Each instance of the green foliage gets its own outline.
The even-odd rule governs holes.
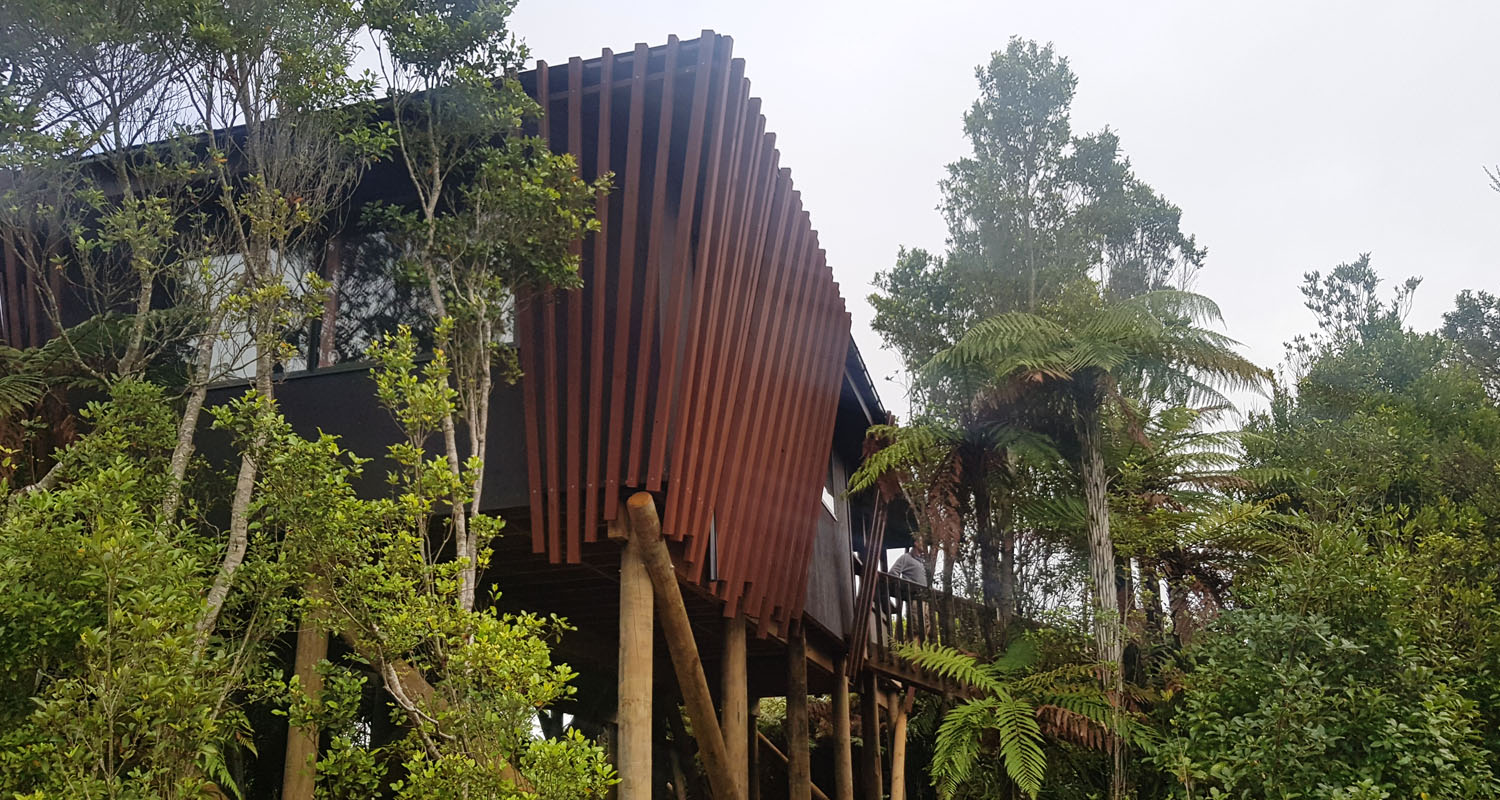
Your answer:
[[[1241,589],[1238,600],[1247,608],[1226,611],[1187,656],[1171,718],[1170,739],[1157,751],[1156,762],[1176,778],[1182,796],[1284,797],[1491,797],[1500,789],[1494,776],[1489,724],[1481,709],[1493,703],[1487,674],[1492,645],[1453,635],[1457,618],[1480,614],[1492,631],[1497,609],[1491,593],[1478,606],[1456,600],[1428,557],[1396,541],[1384,546],[1378,519],[1366,529],[1321,526],[1303,551]]]
[[[974,796],[964,788],[977,781],[981,765],[997,759],[1008,781],[1034,799],[1041,791],[1047,767],[1046,748],[1050,739],[1092,742],[1096,747],[1111,735],[1139,743],[1150,743],[1150,732],[1133,719],[1117,718],[1105,696],[1097,687],[1094,664],[1068,665],[1048,670],[1035,669],[1039,650],[1030,639],[1022,638],[1013,643],[1003,655],[987,663],[949,647],[928,644],[903,646],[902,655],[921,668],[955,682],[969,697],[944,715],[935,735],[931,767],[932,778],[941,797]]]

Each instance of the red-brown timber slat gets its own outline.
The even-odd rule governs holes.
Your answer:
[[[723,358],[717,350],[724,332],[724,304],[733,282],[733,271],[725,269],[732,247],[744,225],[745,208],[754,188],[754,166],[758,152],[751,148],[765,122],[759,114],[760,101],[750,101],[742,113],[742,125],[733,155],[733,178],[729,183],[722,229],[714,241],[705,274],[706,293],[696,314],[703,314],[690,342],[695,347],[693,377],[681,390],[688,408],[684,416],[685,432],[679,436],[671,473],[677,503],[668,510],[675,510],[675,533],[678,537],[701,533],[690,511],[699,488],[693,481],[705,442],[702,437],[703,419],[712,385],[723,369]],[[741,99],[751,91],[747,81],[742,81]]]
[[[743,77],[744,61],[736,59],[731,62],[726,101],[727,121],[718,134],[711,157],[709,183],[717,188],[706,196],[701,233],[696,255],[696,277],[684,356],[685,371],[673,431],[674,446],[671,451],[670,475],[663,531],[679,539],[687,529],[682,519],[690,499],[690,488],[684,478],[687,445],[693,409],[691,390],[697,386],[700,373],[709,367],[704,362],[707,317],[705,310],[719,283],[716,254],[720,252],[732,229],[731,208],[743,184],[739,170],[742,151],[742,130],[746,122],[748,82]]]
[[[788,549],[787,541],[799,533],[799,527],[815,529],[817,517],[791,514],[785,505],[786,465],[798,447],[797,435],[808,412],[806,396],[807,377],[816,367],[816,341],[826,331],[816,311],[819,306],[819,291],[811,265],[804,263],[802,268],[809,289],[793,323],[791,341],[798,343],[794,353],[788,361],[786,380],[775,411],[776,427],[768,443],[771,449],[762,465],[769,480],[763,491],[763,505],[751,507],[752,525],[772,540],[767,557],[763,560],[747,588],[744,603],[747,612],[760,618],[760,632],[767,632],[770,619],[769,609],[763,609],[764,599],[771,593],[785,567],[783,557]]]
[[[771,407],[760,451],[756,459],[756,473],[760,478],[756,494],[745,506],[743,527],[754,539],[757,552],[764,553],[745,569],[745,584],[738,588],[742,603],[747,603],[756,591],[763,591],[771,578],[771,562],[783,536],[792,533],[781,525],[780,512],[774,505],[774,490],[780,477],[775,471],[775,463],[783,451],[799,410],[793,401],[799,378],[808,364],[808,344],[814,319],[807,311],[813,307],[813,278],[804,258],[797,268],[798,280],[795,303],[787,312],[786,348],[780,356]]]
[[[520,366],[523,374],[522,383],[523,410],[529,481],[528,494],[533,553],[541,554],[546,551],[545,521],[542,497],[543,490],[539,428],[542,424],[542,411],[537,397],[540,391],[539,380],[535,367],[538,360],[538,348],[532,340],[536,337],[536,321],[531,302],[517,304],[517,336],[520,354]]]
[[[786,280],[794,268],[795,246],[803,236],[792,220],[800,221],[800,195],[791,189],[790,171],[782,169],[779,182],[781,191],[790,194],[790,200],[783,203],[772,246],[765,260],[766,283],[759,295],[753,327],[748,333],[750,348],[743,372],[745,380],[741,406],[746,412],[728,431],[725,458],[718,460],[707,485],[715,491],[715,509],[722,509],[726,529],[737,532],[725,544],[720,555],[721,573],[726,586],[736,583],[741,574],[741,563],[751,531],[742,522],[742,511],[751,485],[764,477],[756,475],[754,454],[763,438],[764,398],[775,377],[766,373],[775,371],[775,346],[780,340],[779,326],[786,324]],[[718,475],[723,475],[724,483],[719,483]],[[739,390],[732,390],[732,395],[739,396]]]
[[[699,40],[698,56],[677,225],[673,234],[673,268],[666,309],[668,314],[661,355],[662,368],[657,391],[646,480],[648,491],[661,491],[669,421],[677,388],[676,381],[682,346],[682,312],[689,270],[693,260],[689,251],[696,207],[700,165],[711,84],[719,86],[714,94],[716,111],[713,126],[714,139],[710,149],[711,169],[705,187],[705,220],[713,213],[712,197],[716,187],[717,165],[728,84],[727,75],[730,47],[728,37],[716,53],[712,31],[704,31]]]
[[[538,316],[531,298],[517,297],[517,337],[520,354],[525,435],[527,452],[529,485],[528,494],[533,553],[548,553],[543,494],[546,487],[543,481],[541,430],[545,417],[550,416],[550,409],[542,409],[540,399],[543,377],[538,371],[538,364],[547,354],[539,345]],[[538,86],[545,85],[545,67],[539,63],[537,73]],[[538,92],[539,97],[545,98],[545,92]]]
[[[776,170],[774,180],[774,192],[766,222],[775,219],[774,227],[760,237],[750,263],[760,280],[745,308],[747,316],[736,339],[728,389],[724,396],[725,405],[712,416],[714,426],[709,433],[709,441],[722,441],[726,444],[711,464],[705,484],[712,493],[715,509],[724,509],[724,518],[740,530],[735,514],[736,499],[747,494],[748,482],[719,482],[727,463],[741,465],[748,439],[754,435],[754,429],[744,423],[745,419],[729,419],[739,409],[754,410],[753,398],[759,388],[756,383],[763,343],[769,334],[769,320],[778,310],[773,296],[780,273],[781,250],[786,242],[786,228],[793,216],[792,170]],[[744,542],[745,536],[738,535],[739,543]]]
[[[668,162],[670,157],[675,83],[680,46],[677,37],[669,36],[665,55],[665,67],[662,83],[655,157],[653,163],[653,185],[647,241],[647,254],[638,347],[634,372],[634,394],[625,483],[630,486],[641,486],[640,470],[648,439],[644,430],[649,389],[654,377],[651,367],[660,298],[662,240],[666,226]]]
[[[823,464],[827,464],[831,447],[831,439],[837,416],[837,402],[824,409],[821,424],[815,427],[807,440],[809,447],[813,449],[814,457],[808,459],[808,463],[817,463],[817,456],[821,454]],[[839,310],[836,317],[835,335],[828,337],[828,359],[842,361],[842,355],[847,352],[851,319],[849,313]],[[789,590],[781,593],[782,598],[789,598],[792,604],[787,618],[794,621],[801,618],[806,597],[806,568],[803,566],[801,579],[796,581]],[[820,500],[822,482],[818,482],[816,486],[810,481],[804,481],[800,488],[805,496],[801,507],[812,509],[815,513]],[[805,537],[798,545],[793,563],[806,565],[814,545],[811,537]],[[833,375],[825,371],[819,393],[826,395],[829,391],[838,392],[841,375]]]
[[[582,517],[580,510],[580,476],[582,472],[581,414],[584,395],[582,382],[583,288],[566,293],[564,315],[567,322],[567,339],[566,390],[563,397],[567,408],[566,438],[567,442],[566,481],[566,512],[567,562],[576,564],[581,562],[581,527],[597,527],[592,519]],[[583,63],[581,58],[573,57],[568,62],[567,113],[567,150],[576,160],[579,177],[582,178],[582,99]],[[572,246],[573,255],[581,259],[582,243],[581,239]]]
[[[718,423],[716,415],[738,365],[732,360],[735,343],[743,337],[742,321],[748,300],[747,281],[753,281],[754,269],[748,263],[769,222],[769,215],[775,188],[774,181],[767,179],[765,164],[779,159],[779,153],[766,142],[775,136],[764,132],[765,120],[759,113],[759,99],[752,99],[750,112],[756,121],[754,136],[750,143],[749,178],[739,211],[735,216],[735,228],[719,268],[728,272],[717,323],[710,326],[713,348],[709,353],[718,371],[703,385],[702,410],[695,421],[694,458],[684,476],[695,494],[687,518],[687,526],[694,531],[703,530],[709,523],[714,488],[704,481],[712,460],[725,454],[712,434]],[[695,547],[689,561],[701,561],[702,553]]]
[[[817,519],[829,463],[833,425],[837,410],[837,400],[817,410],[814,403],[809,407],[801,440],[802,453],[789,467],[793,497],[788,503],[788,510],[801,508],[808,519]],[[838,290],[821,252],[817,263],[820,274],[819,282],[827,291],[824,315],[832,329],[813,344],[820,346],[823,369],[813,371],[808,389],[813,397],[836,397],[848,341],[849,317],[844,311]],[[783,617],[789,621],[797,620],[805,595],[807,564],[814,537],[805,536],[794,542],[788,567],[783,574],[787,583],[775,593],[779,603],[789,603],[781,607],[796,609]],[[802,474],[796,474],[799,463]]]
[[[760,631],[766,631],[776,619],[774,613],[776,601],[785,596],[786,586],[805,585],[805,566],[791,557],[799,541],[815,536],[818,512],[799,499],[796,489],[799,481],[816,480],[819,493],[823,482],[817,478],[826,467],[827,443],[809,442],[809,422],[815,415],[815,380],[820,368],[826,370],[825,358],[827,337],[833,334],[834,322],[826,312],[829,292],[824,281],[814,281],[815,291],[807,315],[812,332],[803,340],[804,359],[789,393],[790,406],[784,418],[789,423],[777,457],[769,467],[777,482],[769,496],[775,527],[782,532],[783,538],[769,565],[768,582],[751,590],[750,607],[760,620]],[[813,450],[823,453],[824,458],[816,459]],[[816,260],[808,267],[816,273]],[[806,469],[798,470],[797,464],[804,464]]]
[[[697,531],[690,513],[698,487],[692,477],[702,450],[700,439],[711,383],[722,371],[722,361],[718,356],[717,345],[724,328],[723,311],[732,282],[732,271],[728,268],[737,239],[745,225],[745,214],[753,191],[755,126],[763,123],[753,111],[759,106],[743,105],[732,155],[732,172],[728,183],[721,235],[713,242],[704,274],[707,291],[702,299],[691,342],[696,349],[691,377],[683,386],[684,425],[672,464],[673,485],[681,488],[676,494],[674,532],[679,538]],[[742,81],[739,97],[742,103],[748,103],[749,81]]]
[[[556,294],[548,292],[540,307],[543,325],[543,358],[539,359],[537,380],[542,384],[545,410],[544,470],[547,476],[547,533],[549,561],[556,563],[562,560],[564,553],[561,538],[561,491],[560,468],[562,444],[559,433],[558,373],[560,357],[557,343]],[[537,66],[537,93],[541,107],[539,122],[539,136],[550,144],[550,101],[550,66],[539,60]]]
[[[786,466],[786,480],[783,487],[783,513],[794,516],[813,528],[813,533],[790,540],[777,575],[777,582],[772,582],[764,611],[766,616],[778,621],[793,621],[796,617],[787,617],[786,610],[800,601],[807,585],[807,554],[816,533],[819,500],[828,470],[828,457],[832,442],[832,428],[823,433],[821,418],[806,405],[808,412],[801,419],[792,440],[795,447]],[[819,252],[819,284],[823,292],[822,306],[815,310],[826,327],[809,345],[815,348],[814,357],[821,366],[835,361],[834,353],[846,350],[849,336],[838,291]],[[825,396],[834,372],[824,366],[810,373],[805,391],[810,398]]]
[[[670,42],[654,50],[639,44],[617,71],[610,51],[594,62],[568,61],[566,89],[550,95],[551,70],[541,65],[529,84],[554,119],[541,121],[542,135],[579,157],[580,174],[587,179],[619,168],[620,190],[595,202],[601,231],[577,247],[585,287],[520,305],[516,329],[521,353],[534,549],[555,561],[579,561],[588,543],[597,541],[600,522],[617,518],[622,489],[665,490],[664,532],[685,543],[684,578],[704,583],[710,527],[718,529],[716,592],[729,612],[756,615],[762,633],[796,626],[821,509],[819,503],[848,342],[848,319],[801,198],[779,156],[730,39],[705,32],[697,42]],[[586,114],[597,111],[597,142],[584,129]],[[629,92],[626,114],[615,113],[615,92]],[[593,165],[581,157],[590,146]]]
[[[756,433],[750,453],[730,474],[727,481],[731,487],[754,479],[758,490],[767,479],[763,469],[781,432],[784,417],[777,411],[784,407],[784,394],[787,389],[787,369],[793,362],[791,356],[793,344],[792,329],[802,318],[801,312],[810,282],[803,260],[815,242],[815,233],[800,225],[802,239],[787,266],[787,293],[775,305],[778,311],[768,352],[763,361],[768,374],[758,382],[760,391],[750,406],[755,410],[748,424]],[[757,499],[746,492],[733,494],[732,511],[726,512],[746,534],[734,543],[733,559],[736,564],[736,584],[726,587],[729,613],[737,613],[744,578],[743,569],[738,566],[751,544],[751,538],[761,532],[752,521]],[[799,222],[806,221],[807,213],[801,212]]]
[[[808,513],[817,513],[831,446],[832,432],[838,406],[834,403],[822,410],[821,417],[814,411],[807,415],[808,426],[802,441],[804,448],[802,456],[793,466],[800,463],[803,474],[792,478],[791,490],[797,494],[788,504],[789,508],[803,508]],[[837,284],[832,282],[832,276],[820,257],[819,263],[824,277],[821,282],[828,287],[827,316],[832,325],[832,331],[820,341],[823,364],[841,363],[847,350],[849,317],[842,307]],[[796,620],[800,615],[805,596],[807,562],[813,543],[813,537],[803,537],[794,543],[788,570],[784,574],[789,583],[775,593],[784,605],[783,618],[789,621]],[[837,392],[842,372],[826,369],[814,373],[814,383],[809,387],[815,396],[826,396],[831,392]]]
[[[687,478],[700,487],[689,520],[690,527],[695,533],[707,530],[714,517],[711,502],[715,489],[706,479],[715,463],[726,456],[719,434],[730,395],[730,387],[741,366],[742,348],[748,316],[753,310],[752,297],[758,270],[753,263],[767,236],[776,200],[776,181],[779,153],[774,147],[774,133],[761,136],[764,143],[759,149],[762,162],[769,156],[772,168],[768,175],[763,166],[757,170],[755,199],[748,213],[748,223],[742,227],[732,263],[724,326],[717,336],[716,361],[724,366],[718,378],[710,383],[707,406],[697,445],[699,456]],[[692,542],[689,559],[691,579],[701,580],[709,538],[705,536]]]
[[[616,299],[616,326],[612,349],[614,357],[609,404],[608,444],[605,465],[606,487],[604,517],[610,521],[618,515],[623,440],[629,421],[625,392],[629,365],[629,350],[636,265],[637,218],[640,199],[640,166],[646,80],[650,49],[643,43],[636,46],[632,60],[632,71],[621,234],[619,281]]]
[[[597,541],[598,509],[601,481],[600,457],[604,400],[605,337],[608,324],[606,293],[608,266],[609,221],[610,199],[609,195],[600,195],[596,201],[596,216],[600,229],[594,236],[591,267],[585,274],[585,291],[592,291],[590,363],[585,498],[586,539],[591,542]],[[600,82],[605,88],[598,94],[598,138],[595,177],[609,173],[611,137],[611,111],[614,56],[610,50],[604,49],[600,64]]]

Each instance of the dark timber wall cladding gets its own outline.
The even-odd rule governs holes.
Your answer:
[[[546,108],[540,131],[556,150],[575,154],[585,179],[613,171],[615,188],[596,208],[603,230],[581,244],[583,289],[521,303],[517,321],[522,364],[533,549],[555,561],[579,562],[582,548],[598,539],[604,522],[618,518],[625,491],[645,488],[664,500],[664,532],[682,544],[684,577],[723,598],[726,614],[745,613],[758,619],[763,634],[800,617],[818,520],[851,322],[810,222],[744,76],[744,63],[731,57],[731,38],[705,32],[700,39],[622,53],[538,68],[521,76],[524,87]]]

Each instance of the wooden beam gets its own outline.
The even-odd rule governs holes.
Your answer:
[[[832,705],[834,736],[835,786],[835,797],[839,800],[854,800],[849,688],[847,677],[845,673],[846,657],[840,656],[835,663]]]
[[[743,789],[735,783],[699,654],[669,551],[661,535],[660,519],[652,496],[646,492],[637,492],[627,500],[627,510],[631,519],[630,541],[637,546],[654,589],[664,635],[689,717],[699,742],[700,753],[715,800],[742,800]]]
[[[652,749],[653,605],[651,581],[640,553],[641,545],[637,540],[629,540],[622,551],[620,577],[617,731],[617,770],[620,779],[616,796],[619,800],[649,800],[652,796]]]
[[[748,681],[746,661],[746,621],[739,616],[725,621],[723,652],[721,672],[721,723],[729,765],[736,784],[747,788],[749,781],[749,748]]]
[[[860,688],[862,735],[861,764],[861,781],[865,800],[882,800],[883,795],[880,749],[879,701],[875,674],[867,670],[863,673]]]
[[[800,630],[788,636],[788,677],[786,701],[786,730],[787,734],[789,795],[790,800],[811,800],[811,787],[809,725],[807,701],[807,663],[805,638]]]

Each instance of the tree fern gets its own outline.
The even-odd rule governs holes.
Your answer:
[[[997,757],[1008,779],[1031,798],[1039,795],[1046,770],[1045,744],[1049,737],[1104,750],[1113,735],[1132,743],[1149,741],[1150,729],[1112,707],[1096,684],[1099,664],[1072,664],[1048,671],[1030,672],[1039,656],[1033,643],[1024,637],[1013,642],[1004,655],[988,664],[950,647],[928,644],[905,646],[898,652],[917,666],[960,684],[969,697],[946,714],[938,730],[931,765],[932,778],[941,798],[952,797],[970,778],[982,759]]]

